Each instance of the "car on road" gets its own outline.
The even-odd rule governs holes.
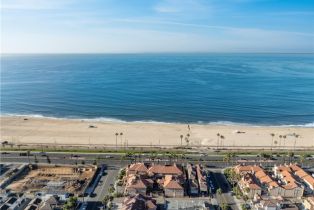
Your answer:
[[[40,152],[39,155],[43,157],[44,157],[48,155],[44,152]]]
[[[82,203],[80,203],[77,209],[82,210],[86,210],[88,206],[88,203],[86,202]]]
[[[113,156],[107,155],[105,157],[106,159],[110,159],[114,157]]]
[[[2,152],[1,155],[6,155],[11,153],[6,152]]]

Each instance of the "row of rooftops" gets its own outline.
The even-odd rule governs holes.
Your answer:
[[[244,176],[242,181],[250,188],[255,189],[260,189],[260,186],[256,182],[258,179],[261,184],[265,184],[269,188],[281,187],[288,190],[296,188],[300,186],[300,184],[295,178],[296,176],[309,185],[314,190],[314,178],[297,165],[292,164],[290,165],[285,165],[275,166],[273,169],[275,176],[281,180],[280,184],[276,181],[264,171],[264,169],[259,166],[255,165],[246,165],[248,166],[239,165],[234,168],[235,172]]]
[[[152,186],[154,182],[153,181],[152,179],[146,179],[139,177],[135,175],[129,175],[127,178],[126,184],[126,188],[143,189],[143,190],[147,188],[148,186]],[[158,180],[158,184],[162,186],[165,189],[183,189],[183,187],[177,179],[171,175],[166,175],[166,176]]]
[[[22,194],[18,195],[14,193],[10,193],[6,198],[5,200],[1,200],[0,209],[0,210],[15,209],[36,210],[53,210],[55,206],[61,205],[61,204],[57,196],[52,196],[54,195],[43,197],[36,197],[32,199]]]
[[[132,164],[128,167],[127,174],[132,174],[142,173],[153,174],[171,175],[175,175],[179,176],[183,174],[182,170],[178,168],[176,164],[172,165],[164,165],[154,164],[149,167],[148,167],[143,163],[134,163],[136,164]]]
[[[281,176],[284,181],[289,185],[289,184],[293,186],[297,183],[297,180],[293,177],[296,177],[303,181],[304,182],[313,190],[314,190],[314,179],[311,175],[306,172],[300,167],[298,165],[292,164],[291,165],[287,165],[277,166],[274,167],[274,173],[277,175]]]
[[[126,190],[131,189],[140,189],[145,190],[149,186],[153,186],[155,181],[162,189],[180,190],[184,191],[185,175],[184,171],[182,167],[175,164],[171,165],[149,164],[139,163],[135,163],[128,166],[126,170],[126,180],[125,184],[126,186]],[[191,165],[187,165],[188,178],[192,180],[196,184],[195,187],[201,191],[207,192],[206,176],[202,170],[201,165]]]
[[[137,194],[135,195],[126,197],[123,201],[123,205],[121,209],[124,210],[144,209],[146,209],[153,210],[157,208],[156,201],[156,200],[148,196],[146,196],[141,194]]]
[[[135,189],[145,189],[149,186],[151,186],[154,184],[153,175],[161,175],[157,181],[157,183],[165,189],[177,189],[182,190],[184,189],[181,183],[181,177],[183,174],[182,170],[176,165],[152,165],[149,167],[142,163],[136,163],[129,166],[126,171],[126,189],[132,188]]]

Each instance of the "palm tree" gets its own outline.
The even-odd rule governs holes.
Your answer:
[[[275,146],[276,144],[275,149],[278,143],[278,141],[276,139],[274,142]]]
[[[292,161],[292,158],[294,158],[294,153],[293,152],[289,152],[288,155],[289,159],[289,163],[293,162]]]
[[[30,160],[29,155],[30,157],[30,152],[31,151],[27,150],[27,155],[29,164],[30,164]]]
[[[51,161],[48,155],[46,156],[47,160],[47,163],[50,164],[51,162]]]
[[[219,147],[220,133],[217,133],[217,151]]]
[[[286,141],[286,135],[283,135],[284,143],[283,144],[285,149],[286,142],[285,139]]]
[[[185,162],[186,158],[186,154],[184,153],[182,154],[181,155],[181,159],[183,163]]]
[[[121,144],[121,148],[122,146],[122,138],[123,134],[124,133],[120,132]]]
[[[271,152],[273,148],[273,139],[275,135],[276,134],[272,133],[270,134],[272,138],[271,145]]]
[[[223,161],[226,162],[226,166],[230,161],[231,157],[231,155],[232,154],[228,153],[224,156]]]
[[[188,137],[185,137],[185,140],[188,147],[189,145],[189,141]]]
[[[181,148],[182,146],[182,140],[184,136],[182,134],[180,135],[181,143]]]
[[[300,159],[301,167],[303,167],[303,164],[307,156],[306,154],[302,154],[301,156],[300,154]]]
[[[119,133],[115,133],[116,139],[116,151],[117,149],[117,140]]]
[[[233,162],[234,161],[235,162],[236,157],[236,153],[232,152],[231,155],[231,161]]]
[[[297,137],[298,139],[300,135],[299,135],[295,133],[294,134],[295,139],[294,144],[294,152],[295,154],[296,147],[296,143]]]
[[[281,135],[279,135],[280,140],[279,143],[279,149],[282,145],[282,142],[281,141],[283,136]]]
[[[222,148],[224,144],[223,142],[225,138],[223,135],[220,135],[221,143]]]

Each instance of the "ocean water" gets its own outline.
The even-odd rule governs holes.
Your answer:
[[[61,54],[57,55],[1,55],[1,115],[31,115],[48,117],[90,119],[109,121],[113,120],[128,121],[169,122],[186,123],[214,123],[218,124],[239,123],[258,125],[289,125],[314,126],[314,54],[118,54],[82,54],[76,55]]]

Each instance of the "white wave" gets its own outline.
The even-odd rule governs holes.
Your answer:
[[[314,128],[314,122],[310,123],[302,124],[288,125],[281,125],[277,127],[301,127]]]
[[[189,124],[194,125],[192,124],[205,125],[211,125],[232,126],[241,126],[262,127],[266,126],[271,127],[299,127],[314,128],[314,122],[310,123],[302,124],[286,124],[282,125],[260,124],[256,124],[242,123],[227,121],[203,122],[205,121],[189,122],[184,123],[182,122],[166,122],[150,120],[127,121],[115,118],[102,117],[90,118],[82,118],[74,116],[65,117],[43,116],[45,115],[35,114],[23,114],[5,113],[1,113],[0,116],[3,117],[15,117],[36,118],[52,119],[57,120],[73,120],[77,121],[96,122],[118,123],[139,123],[148,124],[146,123],[153,124]]]

